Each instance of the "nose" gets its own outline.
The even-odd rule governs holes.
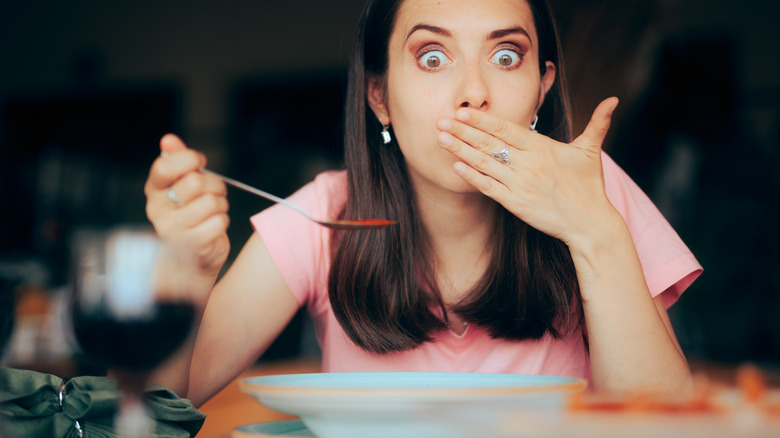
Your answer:
[[[479,65],[470,65],[465,71],[462,81],[461,89],[458,103],[459,107],[467,107],[485,110],[489,108],[489,89]]]

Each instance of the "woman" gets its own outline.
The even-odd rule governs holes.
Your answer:
[[[257,359],[303,304],[314,319],[323,352],[323,371],[453,371],[557,374],[588,378],[599,389],[677,390],[691,384],[690,373],[665,311],[700,272],[699,264],[645,196],[600,149],[618,100],[609,98],[597,107],[586,130],[571,142],[567,101],[555,28],[545,0],[397,0],[370,0],[362,16],[350,73],[346,115],[346,171],[325,173],[291,197],[316,215],[336,218],[385,217],[399,221],[387,229],[334,233],[276,205],[251,219],[256,230],[224,277],[211,289],[228,255],[226,188],[220,181],[199,172],[206,159],[170,134],[161,140],[162,156],[154,162],[146,186],[148,216],[163,239],[185,238],[196,247],[200,270],[193,296],[204,314],[195,341],[157,374],[157,380],[200,405]]]

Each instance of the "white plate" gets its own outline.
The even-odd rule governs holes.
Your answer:
[[[257,377],[245,379],[240,384],[241,389],[263,404],[273,409],[300,417],[304,424],[319,438],[477,438],[484,438],[487,430],[495,430],[496,425],[517,412],[533,412],[546,416],[561,413],[567,394],[583,390],[587,385],[584,380],[557,376],[463,373],[316,373]]]

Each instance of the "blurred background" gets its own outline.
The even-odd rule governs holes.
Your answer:
[[[79,232],[97,227],[145,224],[143,185],[148,168],[159,152],[158,139],[171,131],[208,156],[210,167],[279,195],[288,195],[323,169],[340,167],[343,96],[347,55],[362,0],[221,1],[73,2],[44,1],[0,3],[0,361],[2,365],[42,370],[66,376],[95,371],[94,365],[71,350],[63,325],[68,293],[69,252]],[[777,205],[780,200],[780,39],[777,3],[759,0],[552,0],[561,31],[577,132],[582,131],[598,101],[613,95],[622,98],[605,148],[657,204],[704,266],[704,273],[670,311],[681,344],[690,360],[726,364],[753,362],[772,370],[780,367],[780,236]],[[301,314],[262,360],[318,356],[307,318]],[[251,232],[248,217],[269,204],[231,189],[233,258]],[[3,335],[14,330],[4,352]]]

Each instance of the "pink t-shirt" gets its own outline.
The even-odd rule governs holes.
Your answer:
[[[290,289],[301,305],[306,305],[315,325],[322,352],[322,368],[323,372],[412,371],[466,372],[536,374],[569,376],[590,379],[590,367],[588,355],[581,332],[562,339],[555,339],[548,335],[537,341],[511,342],[493,339],[478,326],[469,325],[461,336],[447,330],[434,335],[435,341],[426,343],[414,350],[380,355],[363,350],[351,341],[336,320],[328,298],[327,282],[330,264],[329,230],[311,222],[289,208],[276,205],[252,217],[251,222],[259,234]],[[624,218],[631,232],[651,295],[663,294],[664,305],[670,306],[701,272],[701,267],[682,241],[645,194],[607,155],[603,154],[604,174],[608,197]],[[346,175],[344,171],[324,172],[289,198],[318,217],[333,218],[343,209],[347,196]]]

